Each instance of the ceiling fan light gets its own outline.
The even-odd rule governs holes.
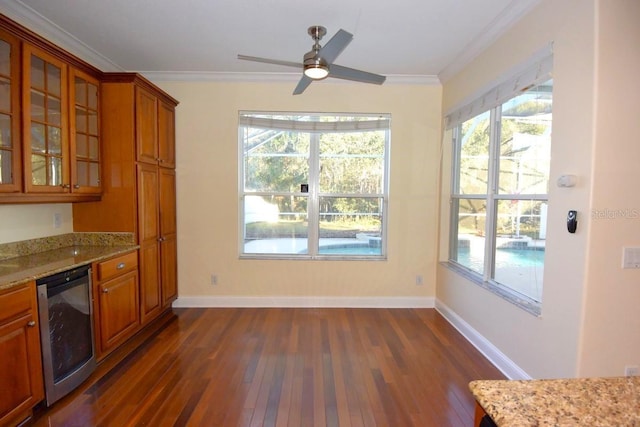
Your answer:
[[[318,80],[323,79],[327,77],[329,73],[328,67],[325,65],[320,63],[316,63],[318,64],[305,65],[304,70],[304,74],[308,77],[314,80]]]

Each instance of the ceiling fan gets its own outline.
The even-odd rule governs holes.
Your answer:
[[[313,49],[304,55],[303,63],[299,63],[244,55],[238,55],[238,59],[286,66],[299,68],[303,68],[303,75],[293,93],[295,95],[300,94],[315,80],[320,80],[329,77],[381,85],[387,77],[359,70],[338,65],[333,63],[336,58],[353,39],[353,34],[341,29],[322,47],[319,42],[326,33],[326,28],[321,26],[310,26],[307,33],[314,39]]]

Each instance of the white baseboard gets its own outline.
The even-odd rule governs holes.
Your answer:
[[[509,379],[521,380],[532,379],[529,375],[511,360],[489,341],[472,327],[450,308],[440,301],[436,299],[435,304],[436,310],[453,326],[497,368]]]
[[[299,307],[320,308],[435,308],[435,297],[321,297],[307,296],[303,297],[295,296],[261,297],[226,296],[189,296],[180,297],[173,303],[173,307],[178,308],[199,307],[197,308],[235,307],[295,308]]]

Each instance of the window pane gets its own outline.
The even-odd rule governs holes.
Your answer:
[[[308,232],[307,197],[295,196],[264,196],[247,195],[244,199],[244,253],[290,254],[306,253]]]
[[[97,86],[92,84],[88,84],[87,86],[88,94],[88,107],[95,110],[98,108],[98,88]]]
[[[0,184],[8,184],[13,182],[12,175],[12,152],[7,150],[0,150]]]
[[[89,158],[92,160],[97,160],[99,159],[99,155],[98,138],[96,137],[91,136],[90,138],[89,136]]]
[[[323,254],[352,255],[382,255],[382,220],[383,198],[348,198],[320,197],[319,206],[319,242],[318,253]]]
[[[50,157],[49,160],[49,185],[57,186],[62,185],[62,159],[57,157]]]
[[[460,140],[460,152],[459,183],[458,194],[486,194],[488,189],[489,144],[490,142],[490,127],[489,123],[490,115],[488,111],[472,119],[465,122],[461,125]]]
[[[4,78],[0,78],[0,111],[7,112],[11,112],[11,90],[10,81]]]
[[[47,99],[47,121],[51,124],[58,126],[60,126],[61,120],[61,99],[49,96]]]
[[[48,62],[46,67],[47,73],[47,92],[54,95],[59,96],[61,95],[61,69],[49,63]]]
[[[11,136],[11,116],[4,114],[0,114],[0,147],[12,147]]]
[[[244,150],[245,154],[245,191],[266,191],[299,192],[301,184],[309,184],[309,135],[292,132],[272,130],[248,129],[249,135],[245,140]]]
[[[32,181],[32,185],[47,185],[46,156],[33,155],[31,157]]]
[[[31,59],[31,88],[37,88],[43,90],[45,89],[44,80],[44,71],[45,65],[43,60],[32,54]]]
[[[502,105],[499,170],[499,192],[503,194],[544,194],[548,193],[552,114],[551,81],[527,91]]]
[[[31,90],[31,119],[43,122],[45,121],[45,97],[44,93],[37,91]]]
[[[75,108],[76,128],[76,132],[80,132],[85,133],[87,132],[87,113],[86,109],[82,107],[76,106]]]
[[[77,172],[76,170],[77,176],[77,184],[81,186],[87,186],[88,184],[88,163],[84,161],[78,161],[76,162]]]
[[[495,267],[494,280],[512,289],[537,301],[541,301],[543,278],[545,246],[547,214],[547,204],[543,201],[511,200],[499,200],[497,204]]]
[[[61,129],[57,127],[51,126],[47,126],[48,132],[48,152],[52,154],[61,154],[62,152]]]
[[[87,85],[85,80],[79,77],[75,77],[74,82],[75,80],[75,103],[81,105],[87,105]]]
[[[3,40],[0,40],[0,75],[9,76],[10,74],[11,62],[10,64],[11,48],[10,44]]]
[[[486,200],[458,199],[453,199],[454,207],[457,211],[457,233],[454,250],[453,259],[462,265],[481,274],[484,272],[485,235],[486,213]]]
[[[99,164],[93,162],[89,164],[89,185],[95,187],[99,186],[100,184],[100,177]]]
[[[33,123],[31,125],[31,151],[34,153],[46,153],[46,135],[45,126],[41,124]]]
[[[331,133],[323,134],[320,141],[320,192],[331,193],[381,194],[384,190],[384,167],[385,133],[377,130],[377,132]]]
[[[76,155],[77,157],[86,158],[88,157],[88,147],[87,136],[83,134],[80,133],[76,135]]]

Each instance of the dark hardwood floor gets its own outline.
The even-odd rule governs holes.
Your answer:
[[[176,309],[177,317],[158,333],[150,337],[133,353],[105,373],[107,363],[80,388],[50,408],[37,414],[34,426],[368,426],[473,426],[474,402],[466,384],[473,379],[500,379],[504,377],[445,320],[433,309],[230,309]]]

